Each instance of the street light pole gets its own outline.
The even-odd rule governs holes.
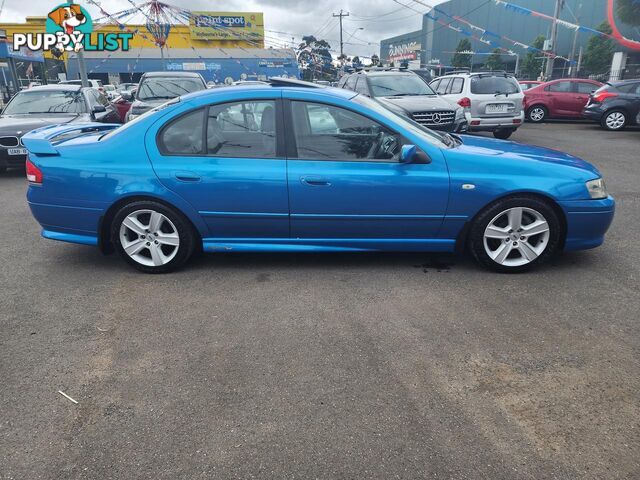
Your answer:
[[[558,26],[557,21],[559,18],[562,9],[564,5],[564,0],[556,0],[555,8],[554,13],[554,20],[552,25],[551,36],[551,54],[555,55],[556,51],[556,47]],[[553,56],[549,56],[547,60],[545,76],[548,81],[553,74],[554,60]]]

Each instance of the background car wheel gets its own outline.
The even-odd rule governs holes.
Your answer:
[[[527,119],[532,122],[539,123],[545,121],[548,115],[548,112],[546,108],[540,105],[538,105],[530,108],[527,112]]]
[[[515,131],[514,129],[500,129],[493,132],[494,137],[496,138],[505,140],[509,138]]]
[[[471,227],[469,238],[469,247],[474,257],[481,265],[499,272],[521,272],[547,260],[558,250],[561,242],[561,222],[552,206],[547,202],[536,197],[518,196],[500,200],[484,209],[476,218]]]
[[[626,126],[627,120],[626,116],[624,112],[618,110],[614,110],[606,113],[603,117],[601,121],[602,127],[608,130],[614,131],[623,129]]]
[[[127,262],[139,270],[148,273],[164,273],[172,271],[184,265],[191,256],[194,250],[197,237],[189,221],[179,212],[158,202],[148,201],[138,201],[127,205],[117,212],[112,223],[111,234],[112,241],[118,251]]]

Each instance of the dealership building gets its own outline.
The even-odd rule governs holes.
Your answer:
[[[450,68],[453,55],[460,40],[468,37],[474,51],[479,55],[472,57],[474,68],[481,68],[490,52],[495,48],[449,28],[424,15],[421,29],[381,41],[380,59],[385,64],[393,63],[397,66],[403,62],[438,71]],[[538,35],[550,36],[552,22],[539,17],[525,15],[484,0],[451,0],[436,7],[451,16],[457,16],[481,28],[530,46]],[[565,0],[560,19],[594,29],[607,18],[606,1],[588,2],[581,0]],[[576,61],[592,35],[587,32],[578,32],[559,26],[556,50],[558,55],[569,58],[573,51]],[[553,17],[555,2],[550,0],[510,0],[513,4],[548,15]],[[620,67],[628,71],[625,77],[640,76],[640,57],[620,47],[624,62]],[[507,41],[491,36],[484,37],[512,51],[522,60],[527,53],[525,49],[517,47]],[[468,26],[433,10],[430,14],[457,28],[479,35]],[[558,59],[554,65],[554,76],[568,75],[569,63]],[[516,56],[503,55],[502,60],[512,72],[515,68]],[[637,33],[630,28],[619,24],[619,28],[630,38],[637,38]]]
[[[160,49],[146,25],[116,25],[108,23],[93,27],[92,40],[96,34],[123,33],[132,33],[128,51],[86,51],[84,55],[89,77],[111,83],[137,81],[144,72],[163,70],[199,72],[207,81],[226,82],[244,79],[263,79],[275,75],[298,77],[299,73],[295,52],[291,49],[264,49],[264,29],[263,14],[259,12],[193,12],[189,24],[170,24],[164,48]],[[69,51],[57,56],[50,52],[12,51],[12,38],[14,33],[45,33],[46,17],[27,17],[24,23],[0,23],[0,55],[0,87],[6,92],[12,92],[34,81],[51,83],[64,79],[79,78],[77,55]]]

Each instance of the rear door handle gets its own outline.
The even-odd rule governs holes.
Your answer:
[[[202,179],[201,178],[200,176],[193,172],[187,171],[178,171],[180,172],[175,172],[175,178],[180,181],[187,182],[198,182]]]
[[[332,184],[326,179],[321,177],[311,176],[304,176],[300,178],[301,183],[311,186],[329,186]]]

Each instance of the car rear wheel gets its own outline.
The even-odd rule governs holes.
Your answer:
[[[515,131],[514,129],[500,129],[493,132],[494,137],[496,138],[505,140],[509,138]]]
[[[626,116],[624,112],[618,110],[614,110],[606,113],[603,117],[601,123],[603,128],[613,131],[620,130],[626,126],[627,120]]]
[[[549,203],[536,197],[520,196],[499,200],[482,211],[475,220],[470,231],[469,244],[472,254],[480,264],[495,271],[510,273],[525,271],[538,264],[547,260],[559,249],[561,242],[561,223],[556,212]]]
[[[190,223],[183,215],[175,210],[160,203],[151,201],[138,201],[127,205],[118,211],[114,218],[111,232],[112,240],[118,251],[127,262],[136,268],[146,273],[166,273],[177,269],[186,263],[191,256],[195,248],[196,236]]]
[[[535,123],[539,123],[545,121],[548,115],[548,112],[546,108],[540,105],[537,105],[530,108],[527,112],[527,116],[528,120]]]

